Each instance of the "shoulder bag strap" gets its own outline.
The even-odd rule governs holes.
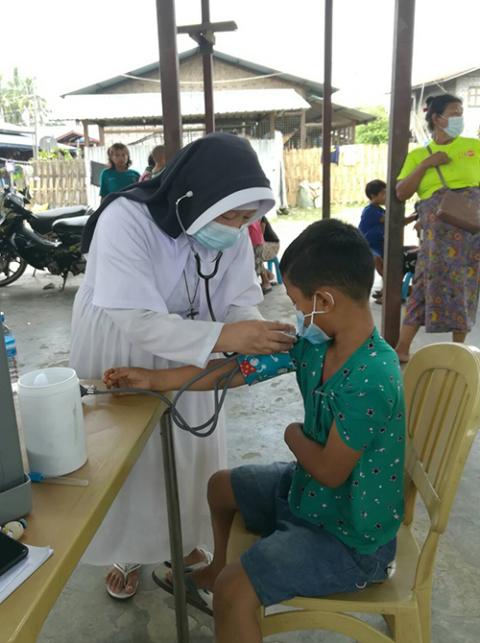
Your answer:
[[[448,190],[448,186],[446,182],[443,174],[439,166],[435,166],[435,170],[436,170],[438,174],[442,184]],[[426,147],[430,155],[433,155],[433,152],[429,144]]]

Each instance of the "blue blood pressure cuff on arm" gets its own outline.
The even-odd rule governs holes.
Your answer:
[[[251,385],[276,377],[283,374],[297,370],[296,363],[289,353],[277,353],[268,355],[237,355],[237,362],[246,384]]]

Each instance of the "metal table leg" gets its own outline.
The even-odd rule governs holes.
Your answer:
[[[160,421],[167,505],[172,571],[173,578],[177,634],[177,643],[189,643],[188,621],[184,579],[183,548],[176,467],[173,438],[173,431],[171,414],[168,409],[163,415]]]

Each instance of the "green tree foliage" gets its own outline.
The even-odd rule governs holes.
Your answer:
[[[46,100],[36,95],[34,82],[33,78],[21,77],[19,73],[18,68],[14,68],[11,80],[6,81],[0,75],[0,119],[13,124],[31,126],[36,122],[41,123],[46,120],[47,115]]]
[[[375,144],[388,143],[389,121],[387,113],[383,107],[379,106],[380,107],[368,108],[363,110],[376,116],[375,120],[363,125],[359,125],[356,129],[356,143],[371,144]]]

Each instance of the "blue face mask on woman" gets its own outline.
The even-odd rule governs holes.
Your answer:
[[[314,300],[314,307],[312,312],[305,315],[302,311],[296,310],[296,329],[297,335],[316,345],[322,344],[332,339],[324,331],[315,324],[313,318],[315,314],[323,314],[327,311],[316,311],[316,295],[315,293]],[[309,325],[305,327],[305,318],[312,317]],[[332,298],[332,304],[333,302],[333,296]]]
[[[461,135],[463,131],[464,127],[464,120],[463,116],[452,116],[447,118],[447,123],[448,121],[447,127],[442,128],[445,133],[449,136],[453,138]],[[446,118],[445,116],[441,118]]]
[[[245,232],[245,228],[239,228],[222,224],[215,221],[211,221],[192,235],[196,240],[208,249],[220,251],[225,249],[234,245],[240,237]]]

